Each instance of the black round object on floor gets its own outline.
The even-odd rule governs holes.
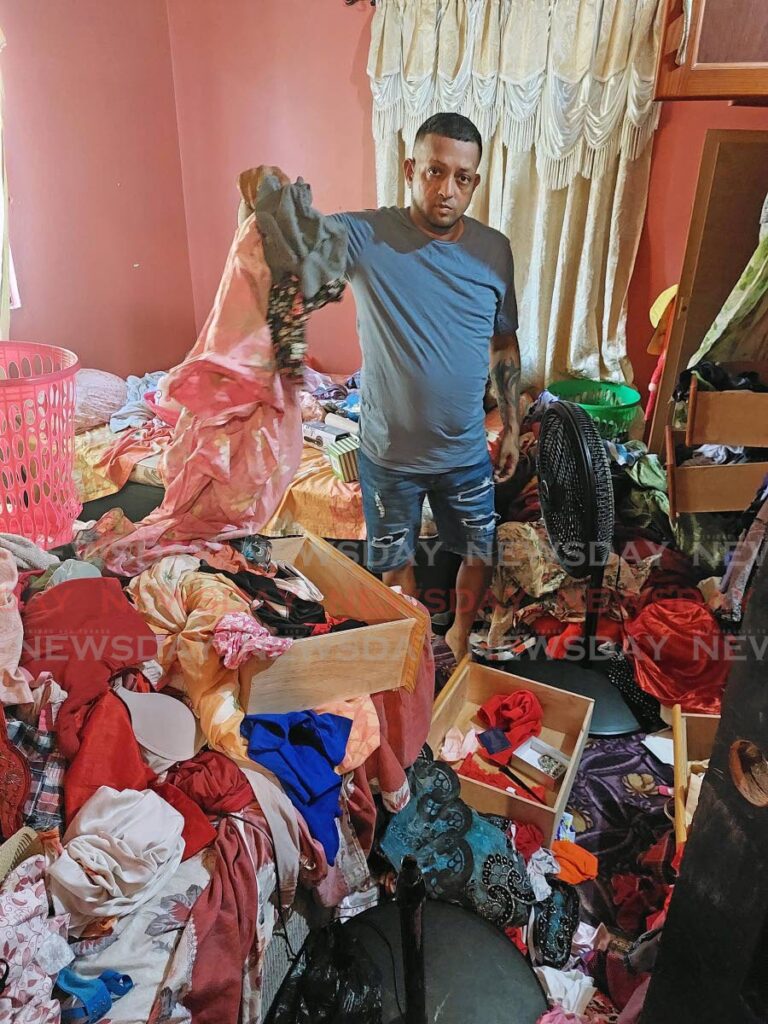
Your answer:
[[[468,911],[450,904],[428,900],[424,908],[424,934],[427,1024],[534,1024],[547,1009],[547,1003],[538,979],[527,961],[506,936],[488,922]],[[383,996],[383,1024],[400,1024],[404,1021],[397,1003],[405,1011],[405,983],[403,974],[400,914],[396,904],[388,902],[353,918],[345,926],[365,948],[381,972]],[[394,983],[396,977],[397,999]]]
[[[642,727],[617,688],[612,685],[605,673],[589,666],[589,663],[537,658],[521,659],[505,663],[505,669],[517,675],[595,700],[589,732],[590,736],[607,737],[625,735],[639,731]]]

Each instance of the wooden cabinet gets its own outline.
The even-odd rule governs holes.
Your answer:
[[[658,63],[655,95],[656,99],[735,98],[768,98],[768,0],[664,0],[663,33]]]
[[[715,131],[707,133],[679,288],[648,443],[650,450],[659,453],[665,450],[671,517],[690,512],[743,510],[748,507],[768,470],[766,460],[722,465],[677,466],[675,455],[678,442],[690,447],[706,444],[768,448],[768,394],[737,391],[707,392],[698,388],[695,378],[691,381],[686,431],[673,429],[673,393],[680,374],[688,365],[757,248],[761,210],[768,190],[768,132]],[[720,363],[727,372],[755,371],[762,380],[768,379],[768,364],[758,362]]]
[[[706,137],[676,304],[670,329],[666,358],[648,443],[651,451],[659,453],[664,449],[665,428],[670,419],[670,401],[679,376],[699,348],[706,333],[746,267],[758,244],[761,211],[768,189],[768,132],[749,131],[709,130]]]

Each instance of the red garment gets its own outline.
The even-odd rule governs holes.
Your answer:
[[[518,796],[528,800],[532,800],[531,794],[518,785],[510,778],[502,773],[484,769],[474,754],[469,754],[457,769],[457,774],[463,777],[486,784],[505,791],[510,789]],[[543,804],[547,800],[544,788],[533,784],[530,788],[532,793],[536,795]]]
[[[519,825],[516,821],[515,846],[527,863],[535,852],[543,846],[544,842],[544,835],[540,828],[534,824],[529,824],[523,823]]]
[[[15,832],[23,826],[23,811],[31,786],[31,774],[27,760],[8,739],[5,712],[0,703],[0,778],[3,782],[0,786],[0,835],[7,840]]]
[[[66,772],[64,785],[65,819],[68,824],[83,805],[101,786],[108,786],[119,791],[130,789],[144,792],[156,775],[143,760],[133,731],[129,713],[123,702],[111,692],[106,692],[93,706],[81,730],[79,749]]]
[[[368,857],[373,845],[376,820],[376,807],[365,772],[365,768],[363,764],[353,772],[353,789],[348,802],[350,821],[363,851]]]
[[[670,829],[655,842],[646,852],[639,856],[638,861],[640,866],[654,876],[656,880],[664,884],[671,884],[676,880],[677,870],[674,864],[677,853],[674,835],[674,831]]]
[[[608,993],[613,1004],[617,1010],[621,1010],[626,1006],[635,990],[648,975],[643,973],[637,973],[627,964],[625,950],[620,946],[609,945],[608,949],[591,950],[585,959],[585,965],[597,988]]]
[[[564,627],[564,623],[550,614],[544,614],[531,623],[531,629],[537,636],[550,637],[556,636],[563,632]]]
[[[169,771],[166,780],[184,793],[208,814],[236,813],[255,801],[253,790],[244,774],[230,758],[216,751],[205,750]]]
[[[714,617],[706,606],[686,600],[671,599],[655,602],[646,606],[638,616],[625,624],[629,654],[634,657],[635,674],[641,688],[668,706],[680,703],[684,711],[709,714],[719,714],[721,697],[730,667],[726,657],[725,641]]]
[[[523,955],[527,957],[529,952],[527,942],[523,939],[522,930],[520,927],[509,927],[504,930],[507,937],[518,949]]]
[[[191,1013],[192,1024],[237,1024],[240,1016],[244,964],[250,955],[255,936],[259,903],[256,870],[237,822],[226,819],[219,826],[214,850],[216,857],[210,882],[194,904],[190,919],[195,938],[195,955],[190,989],[181,1000]]]
[[[676,578],[681,585],[690,585],[696,578],[696,569],[687,555],[668,546],[638,534],[633,534],[622,539],[617,550],[621,557],[631,564],[635,564],[655,556],[657,560],[652,568],[649,579],[652,580],[657,574]]]
[[[484,756],[496,764],[507,764],[517,748],[527,740],[541,732],[543,711],[540,702],[531,691],[522,690],[509,694],[496,694],[479,709],[478,717],[491,728],[498,728],[503,731],[510,745],[507,749],[492,753],[484,750]]]
[[[560,634],[549,639],[546,649],[548,658],[563,659],[569,654],[570,643],[573,639],[578,642],[573,646],[580,651],[584,650],[583,641],[584,628],[582,623],[570,623]],[[623,624],[606,616],[599,616],[595,637],[601,642],[606,641],[621,645],[624,637]]]
[[[59,711],[55,724],[60,752],[71,761],[79,747],[77,712],[106,692],[110,679],[120,671],[155,657],[157,653],[157,637],[125,597],[117,578],[89,578],[65,581],[31,598],[22,613],[25,640],[22,655],[22,665],[35,677],[45,671],[49,671],[69,695]]]
[[[123,701],[111,692],[107,692],[95,703],[82,728],[80,746],[76,755],[66,771],[64,791],[66,823],[70,822],[86,801],[103,785],[119,791],[128,789],[142,791],[151,788],[176,809],[185,818],[183,837],[185,841],[184,861],[215,840],[216,833],[200,807],[174,786],[158,783],[156,775],[144,761],[132,727],[130,715]]]
[[[631,936],[637,936],[647,930],[647,918],[649,914],[657,912],[664,904],[670,887],[649,877],[630,874],[614,875],[611,881],[613,892],[613,903],[617,908],[616,923],[622,931]]]
[[[216,830],[210,822],[201,808],[180,789],[168,782],[156,782],[150,786],[158,796],[165,800],[184,817],[184,826],[182,834],[185,844],[184,854],[182,860],[186,860],[215,841],[217,835]]]
[[[640,536],[632,535],[622,541],[618,550],[624,559],[633,564],[655,555],[658,559],[651,570],[646,583],[640,595],[637,610],[654,601],[666,600],[671,598],[691,600],[697,603],[705,603],[702,595],[695,583],[697,576],[696,570],[688,556],[665,545]]]

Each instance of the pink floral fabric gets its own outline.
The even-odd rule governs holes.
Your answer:
[[[260,623],[249,614],[235,612],[222,617],[216,626],[213,637],[213,646],[222,659],[224,666],[230,669],[236,669],[252,656],[260,657],[265,660],[275,658],[290,648],[293,642],[291,638],[275,637]]]
[[[184,361],[164,377],[164,396],[183,408],[158,470],[167,484],[163,503],[125,536],[102,533],[85,548],[84,558],[99,557],[110,570],[123,575],[136,575],[163,555],[177,552],[180,544],[218,537],[223,539],[257,533],[272,516],[297,469],[302,448],[301,411],[298,386],[287,382],[277,371],[270,331],[266,322],[271,275],[264,256],[262,240],[253,216],[237,230],[212,309],[197,342]]]
[[[66,941],[69,920],[67,915],[48,917],[48,899],[44,880],[45,860],[41,854],[26,860],[10,874],[0,887],[0,956],[8,962],[10,969],[7,984],[0,998],[0,1021],[16,1024],[57,1024],[60,1020],[60,1003],[52,996],[54,980],[38,962],[44,947],[52,935]]]

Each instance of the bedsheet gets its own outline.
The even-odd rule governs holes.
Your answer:
[[[307,528],[318,536],[328,539],[364,540],[366,536],[359,482],[345,483],[335,476],[323,451],[311,444],[304,444],[298,470],[273,517],[261,532],[267,536],[274,537],[295,535]]]
[[[120,489],[117,483],[110,479],[103,468],[96,468],[106,452],[120,436],[106,424],[76,435],[75,442],[74,479],[79,500],[84,503],[117,493]],[[133,469],[128,478],[133,482],[162,487],[163,483],[158,472],[158,464],[161,454],[155,453],[140,461]]]

